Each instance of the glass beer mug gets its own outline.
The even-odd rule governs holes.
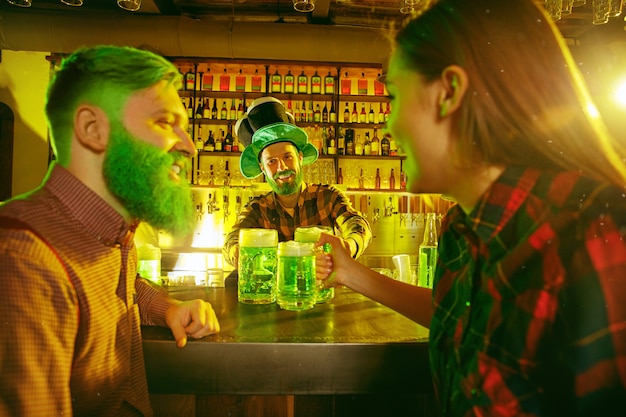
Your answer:
[[[316,302],[317,295],[316,280],[316,264],[314,248],[314,243],[306,242],[287,241],[278,243],[277,290],[277,302],[280,307],[286,310],[304,310],[313,308]]]
[[[269,304],[276,301],[276,291],[275,284],[276,280],[277,252],[278,235],[276,230],[271,229],[249,228],[247,229],[240,229],[239,234],[238,284],[238,301],[247,304]]]
[[[317,225],[313,226],[301,226],[296,228],[294,239],[298,242],[309,242],[314,243],[318,241],[321,233],[333,234],[333,228],[329,226]],[[331,300],[334,296],[334,288],[325,288],[320,285],[317,289],[317,303],[323,303]]]

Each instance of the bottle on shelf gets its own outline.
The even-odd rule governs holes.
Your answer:
[[[270,85],[272,94],[273,93],[281,93],[282,91],[282,76],[278,71],[278,69],[276,69],[274,74],[272,74],[271,79],[271,85]]]
[[[372,108],[372,104],[370,103],[368,115],[368,123],[372,124],[375,123],[375,114]]]
[[[321,114],[320,107],[319,103],[316,103],[316,106],[314,112],[313,118],[313,122],[318,123],[322,122],[321,121]]]
[[[400,188],[403,190],[407,189],[406,188],[407,177],[405,172],[401,170],[400,175]]]
[[[331,71],[328,71],[328,74],[325,76],[324,81],[324,93],[327,94],[335,94],[335,78],[331,75]]]
[[[203,111],[202,118],[206,119],[210,119],[211,117],[211,110],[208,98],[205,98],[203,106]]]
[[[321,78],[318,74],[317,70],[316,70],[311,78],[311,93],[314,94],[320,94],[321,92]]]
[[[235,104],[235,100],[233,97],[231,100],[231,104],[229,112],[229,120],[236,120],[237,118],[237,110]]]
[[[397,144],[393,136],[389,135],[389,144],[390,142],[389,149],[389,156],[398,156]]]
[[[314,113],[313,106],[313,102],[312,99],[309,103],[309,106],[307,110],[306,119],[307,122],[313,122],[314,120]]]
[[[295,107],[295,109],[293,114],[292,114],[294,118],[294,121],[299,122],[300,120],[300,111],[299,104],[296,100]]]
[[[341,83],[341,94],[344,95],[350,95],[351,93],[351,80],[348,76],[347,72],[344,73],[344,78],[342,78]]]
[[[198,125],[196,138],[194,142],[195,142],[195,146],[198,151],[199,151],[203,150],[204,144],[204,142],[202,138],[202,125]]]
[[[324,155],[328,155],[328,145],[329,147],[328,138],[328,132],[327,127],[325,124],[323,127],[322,125],[321,136],[321,142],[322,154]]]
[[[217,101],[217,99],[214,99],[212,108],[211,109],[211,119],[217,119],[218,117]]]
[[[378,117],[377,121],[379,124],[383,124],[385,121],[385,112],[383,109],[383,104],[384,103],[380,102],[380,105],[377,117]]]
[[[390,173],[389,182],[389,188],[390,190],[394,190],[395,188],[395,176],[394,169],[392,168]]]
[[[438,242],[436,224],[436,213],[427,213],[426,218],[423,241],[419,246],[418,265],[418,280],[417,284],[421,287],[432,288],[437,261],[437,250]]]
[[[189,119],[193,118],[194,112],[193,102],[193,98],[190,97],[188,101],[188,105],[186,106],[187,110],[187,115]]]
[[[191,66],[186,73],[185,73],[184,79],[185,77],[185,90],[189,91],[193,91],[195,88],[195,74]]]
[[[343,123],[349,123],[350,121],[350,116],[349,105],[346,101],[345,106],[345,108],[343,116]]]
[[[231,152],[232,150],[233,137],[232,136],[232,125],[230,122],[227,127],[227,132],[222,145],[224,153],[225,152]]]
[[[380,81],[381,74],[379,73],[374,81],[374,95],[378,96],[382,96],[385,95],[385,87],[384,83]]]
[[[321,119],[322,123],[328,123],[329,121],[329,116],[328,109],[326,101],[325,100],[324,105],[321,115]]]
[[[357,111],[357,105],[356,101],[353,105],[353,109],[351,113],[350,123],[358,123],[359,119],[359,115]]]
[[[354,129],[346,129],[345,136],[345,155],[352,156],[355,154],[354,132]]]
[[[202,90],[207,91],[212,91],[213,87],[213,75],[210,71],[210,67],[207,66],[207,68],[202,77]]]
[[[213,131],[209,129],[209,133],[206,141],[205,141],[203,150],[206,152],[214,152],[215,150],[215,141],[213,133]]]
[[[328,155],[336,155],[337,153],[337,145],[336,140],[332,126],[328,128],[327,139],[327,151]]]
[[[377,189],[377,190],[381,188],[381,184],[380,169],[378,168],[376,169],[375,184],[375,189]]]
[[[369,132],[366,132],[365,135],[365,139],[363,145],[363,155],[367,156],[371,155],[371,142]]]
[[[293,101],[289,100],[287,102],[287,106],[286,110],[287,112],[292,114],[293,116],[292,102]]]
[[[380,141],[377,134],[377,128],[374,128],[373,136],[371,142],[371,155],[376,156],[380,155]]]
[[[391,156],[389,155],[390,149],[390,142],[388,136],[388,134],[384,134],[383,137],[380,142],[380,154],[383,156]]]
[[[235,83],[235,91],[240,92],[241,92],[245,91],[246,83],[246,77],[243,73],[243,69],[240,69],[238,75],[236,76]]]
[[[345,136],[344,134],[341,126],[339,126],[337,132],[337,154],[340,155],[345,155]]]
[[[387,102],[386,109],[384,115],[384,122],[386,123],[388,120],[390,113],[391,109],[390,108],[390,104],[391,103]]]
[[[287,73],[284,77],[284,92],[290,94],[294,93],[294,75],[292,74],[290,68]]]
[[[203,105],[202,100],[198,99],[198,102],[194,117],[197,119],[201,119],[203,116]]]
[[[242,118],[245,112],[243,104],[243,99],[240,99],[239,102],[237,110],[237,119]]]
[[[338,172],[337,180],[337,184],[343,184],[343,180],[342,169],[343,168],[339,167]]]
[[[226,68],[225,67],[223,72],[220,76],[220,91],[230,91],[230,76],[228,73]]]
[[[365,103],[362,103],[361,112],[360,110],[359,117],[359,123],[366,123],[367,121],[367,115],[365,109]]]
[[[235,153],[239,152],[239,144],[238,137],[235,135],[233,135],[233,141],[232,145],[231,152]]]
[[[297,93],[300,94],[306,94],[308,91],[308,77],[305,73],[303,69],[300,75],[298,75],[297,82]]]
[[[222,106],[220,110],[220,119],[223,120],[227,120],[228,118],[228,110],[226,106],[226,100],[223,100],[222,102]]]
[[[358,156],[362,156],[364,152],[364,147],[363,143],[361,139],[361,135],[360,134],[356,134],[356,136],[354,148],[354,154]]]
[[[222,129],[220,129],[220,135],[215,138],[215,151],[218,152],[222,152],[223,150],[223,143],[225,138],[224,135],[224,130]]]
[[[368,93],[368,81],[365,77],[364,73],[361,73],[361,78],[359,78],[357,85],[358,85],[358,89],[357,90],[359,95],[367,95]]]
[[[335,108],[335,104],[334,100],[331,100],[331,107],[329,113],[329,123],[336,123],[337,119],[336,111]]]
[[[251,78],[251,91],[256,92],[260,92],[262,89],[262,78],[258,73],[258,69],[255,69],[255,73]]]

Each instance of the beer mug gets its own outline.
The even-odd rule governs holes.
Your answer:
[[[240,229],[239,234],[238,284],[238,301],[247,304],[268,304],[276,301],[275,275],[277,263],[277,251],[278,235],[276,230],[272,229],[251,228],[247,229]]]
[[[309,242],[314,243],[318,241],[322,232],[329,234],[333,234],[333,230],[331,226],[316,225],[314,226],[301,226],[296,228],[294,239],[298,242]],[[323,303],[331,300],[334,296],[334,288],[324,288],[321,284],[317,286],[317,303]]]
[[[277,290],[277,302],[280,307],[286,310],[304,310],[313,308],[316,302],[317,295],[316,280],[316,264],[314,248],[314,244],[309,242],[286,241],[278,243]]]

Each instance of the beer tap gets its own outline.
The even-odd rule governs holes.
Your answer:
[[[373,216],[372,221],[373,223],[377,223],[379,221],[380,217],[380,209],[378,208],[374,208],[373,212]]]
[[[384,207],[385,211],[385,217],[389,217],[395,213],[393,211],[394,209],[392,202],[393,202],[391,195],[389,198],[389,203]]]
[[[201,222],[203,215],[202,204],[197,204],[196,207],[196,218],[198,223]]]
[[[239,189],[236,194],[235,211],[237,217],[241,211],[242,199]]]
[[[212,214],[220,209],[217,207],[217,203],[215,198],[216,197],[211,194],[209,194],[209,198],[207,204],[207,214]]]
[[[229,213],[230,215],[229,208],[229,200],[228,189],[224,189],[223,198],[223,207],[224,219],[224,223],[226,223]]]

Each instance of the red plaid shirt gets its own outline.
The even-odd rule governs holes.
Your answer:
[[[626,416],[626,194],[623,189],[598,183],[570,172],[550,175],[530,169],[508,168],[468,216],[455,206],[446,218],[439,245],[439,261],[433,296],[435,312],[430,329],[430,354],[435,386],[445,416]]]
[[[284,241],[293,240],[297,226],[322,225],[333,227],[335,234],[345,239],[352,239],[357,243],[358,251],[352,255],[356,258],[363,253],[371,241],[372,237],[371,227],[362,214],[353,208],[348,198],[340,191],[331,185],[315,184],[307,185],[303,183],[301,193],[293,215],[289,214],[277,201],[275,193],[271,192],[253,199],[241,212],[236,223],[226,239],[223,249],[224,257],[231,265],[235,265],[235,254],[238,248],[239,228],[255,228],[276,229],[278,233],[278,241]]]

